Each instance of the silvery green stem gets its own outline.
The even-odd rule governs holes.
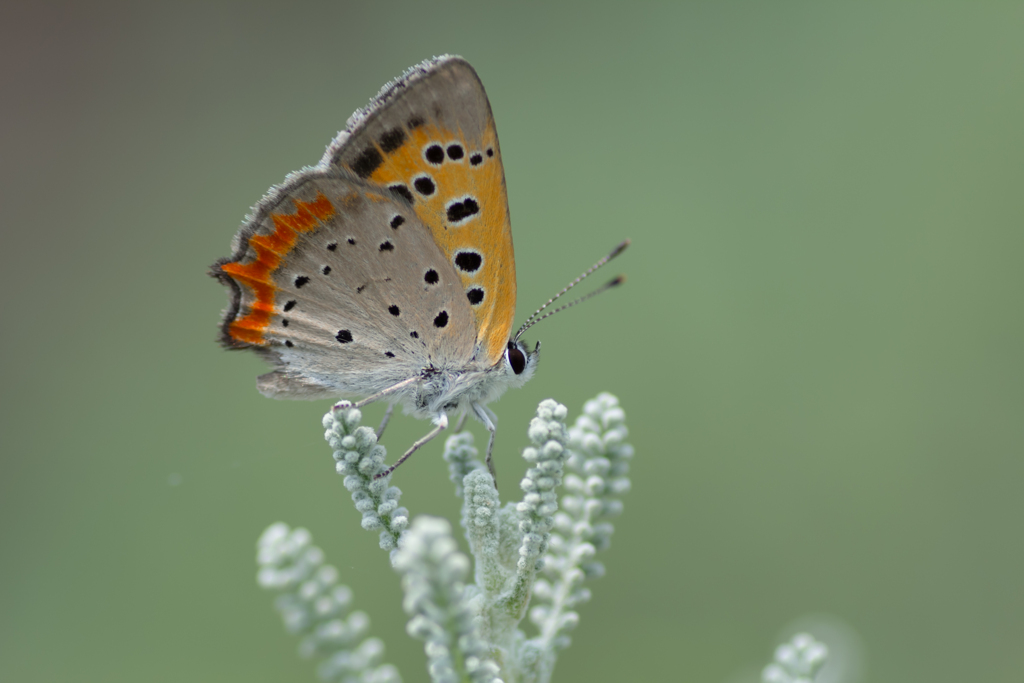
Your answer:
[[[491,657],[500,665],[507,681],[515,680],[519,670],[520,646],[526,638],[517,628],[526,611],[537,568],[541,565],[557,506],[556,487],[561,483],[567,436],[565,425],[566,408],[554,401],[548,400],[541,403],[528,431],[532,445],[524,449],[523,456],[530,465],[521,483],[524,496],[522,503],[502,506],[490,473],[472,457],[471,437],[466,435],[457,442],[450,438],[446,452],[453,474],[463,473],[461,491],[464,499],[462,522],[475,562],[474,606],[480,635],[489,645]]]
[[[313,545],[309,532],[302,528],[293,530],[283,523],[277,523],[267,528],[258,541],[258,583],[265,588],[281,591],[275,603],[289,632],[305,634],[300,642],[299,651],[304,658],[323,656],[318,672],[322,680],[350,683],[400,683],[401,679],[394,666],[381,663],[385,645],[377,638],[365,638],[369,625],[369,617],[362,611],[350,611],[353,593],[347,586],[337,583],[338,573],[334,567],[324,564],[323,552]]]
[[[774,661],[762,671],[762,683],[811,683],[826,661],[828,652],[825,645],[817,641],[809,634],[801,633],[794,636],[790,641],[779,646],[774,653]]]
[[[407,629],[411,636],[424,640],[431,680],[435,683],[457,683],[464,680],[479,683],[500,683],[498,666],[487,657],[488,647],[479,638],[474,625],[474,612],[469,603],[469,595],[465,584],[469,571],[469,559],[458,551],[448,521],[438,518],[421,516],[414,520],[394,556],[394,566],[402,575],[402,585],[405,592],[403,607],[411,617]]]
[[[583,413],[569,431],[569,456],[566,466],[565,486],[566,492],[562,499],[563,510],[556,514],[541,578],[534,587],[534,606],[530,612],[530,618],[540,631],[539,636],[528,642],[526,649],[536,653],[535,667],[530,672],[529,680],[546,681],[550,679],[557,651],[568,646],[571,640],[568,634],[578,623],[579,617],[574,608],[590,599],[590,591],[582,585],[585,579],[603,576],[604,566],[593,559],[596,553],[607,548],[614,529],[609,519],[622,512],[622,503],[618,498],[629,490],[628,468],[633,454],[632,446],[624,442],[627,435],[623,412],[614,396],[604,393],[585,404]]]
[[[360,425],[361,411],[343,402],[327,413],[323,419],[325,438],[333,449],[337,472],[344,476],[344,485],[350,491],[357,510],[362,514],[362,527],[368,530],[380,530],[380,547],[391,552],[396,548],[402,534],[408,525],[408,511],[397,504],[402,492],[396,487],[389,487],[390,476],[374,480],[374,476],[385,469],[386,449],[378,444],[376,434],[372,429]]]

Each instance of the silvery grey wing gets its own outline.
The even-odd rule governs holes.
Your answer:
[[[472,359],[475,343],[473,315],[458,276],[408,202],[376,184],[367,183],[343,170],[318,167],[291,175],[284,185],[275,189],[255,208],[253,216],[235,237],[235,255],[214,265],[212,273],[234,291],[222,324],[222,343],[231,348],[254,348],[275,365],[275,371],[259,378],[259,389],[266,395],[283,398],[320,398],[371,394],[420,373],[425,367],[460,367]]]

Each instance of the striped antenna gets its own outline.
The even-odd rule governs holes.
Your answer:
[[[558,299],[594,272],[624,251],[631,244],[628,238],[618,245],[607,255],[597,262],[559,292],[531,315],[518,330],[513,340],[517,342],[525,331],[542,320],[584,301],[624,282],[625,276],[618,276],[601,287],[588,294],[543,315],[539,315]]]

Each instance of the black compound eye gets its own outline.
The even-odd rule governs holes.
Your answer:
[[[516,346],[510,342],[506,352],[507,359],[515,375],[519,375],[522,374],[526,366],[526,358],[524,353]]]

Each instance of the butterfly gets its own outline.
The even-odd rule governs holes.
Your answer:
[[[380,476],[386,476],[417,449],[449,427],[449,415],[473,415],[490,431],[486,460],[493,475],[492,455],[497,418],[487,404],[533,377],[539,358],[539,341],[531,351],[518,337],[544,316],[541,312],[580,280],[626,247],[628,240],[553,298],[512,335],[516,298],[515,262],[503,167],[493,116],[480,78],[464,58],[448,55],[421,62],[384,87],[368,106],[355,112],[316,165],[290,174],[255,206],[234,238],[232,256],[218,260],[209,272],[229,288],[230,300],[221,320],[220,343],[230,349],[253,349],[275,368],[257,379],[258,390],[268,397],[294,399],[365,397],[357,406],[385,399],[389,404],[379,435],[397,403],[406,413],[433,422],[433,429]],[[598,292],[623,281],[618,277]]]

